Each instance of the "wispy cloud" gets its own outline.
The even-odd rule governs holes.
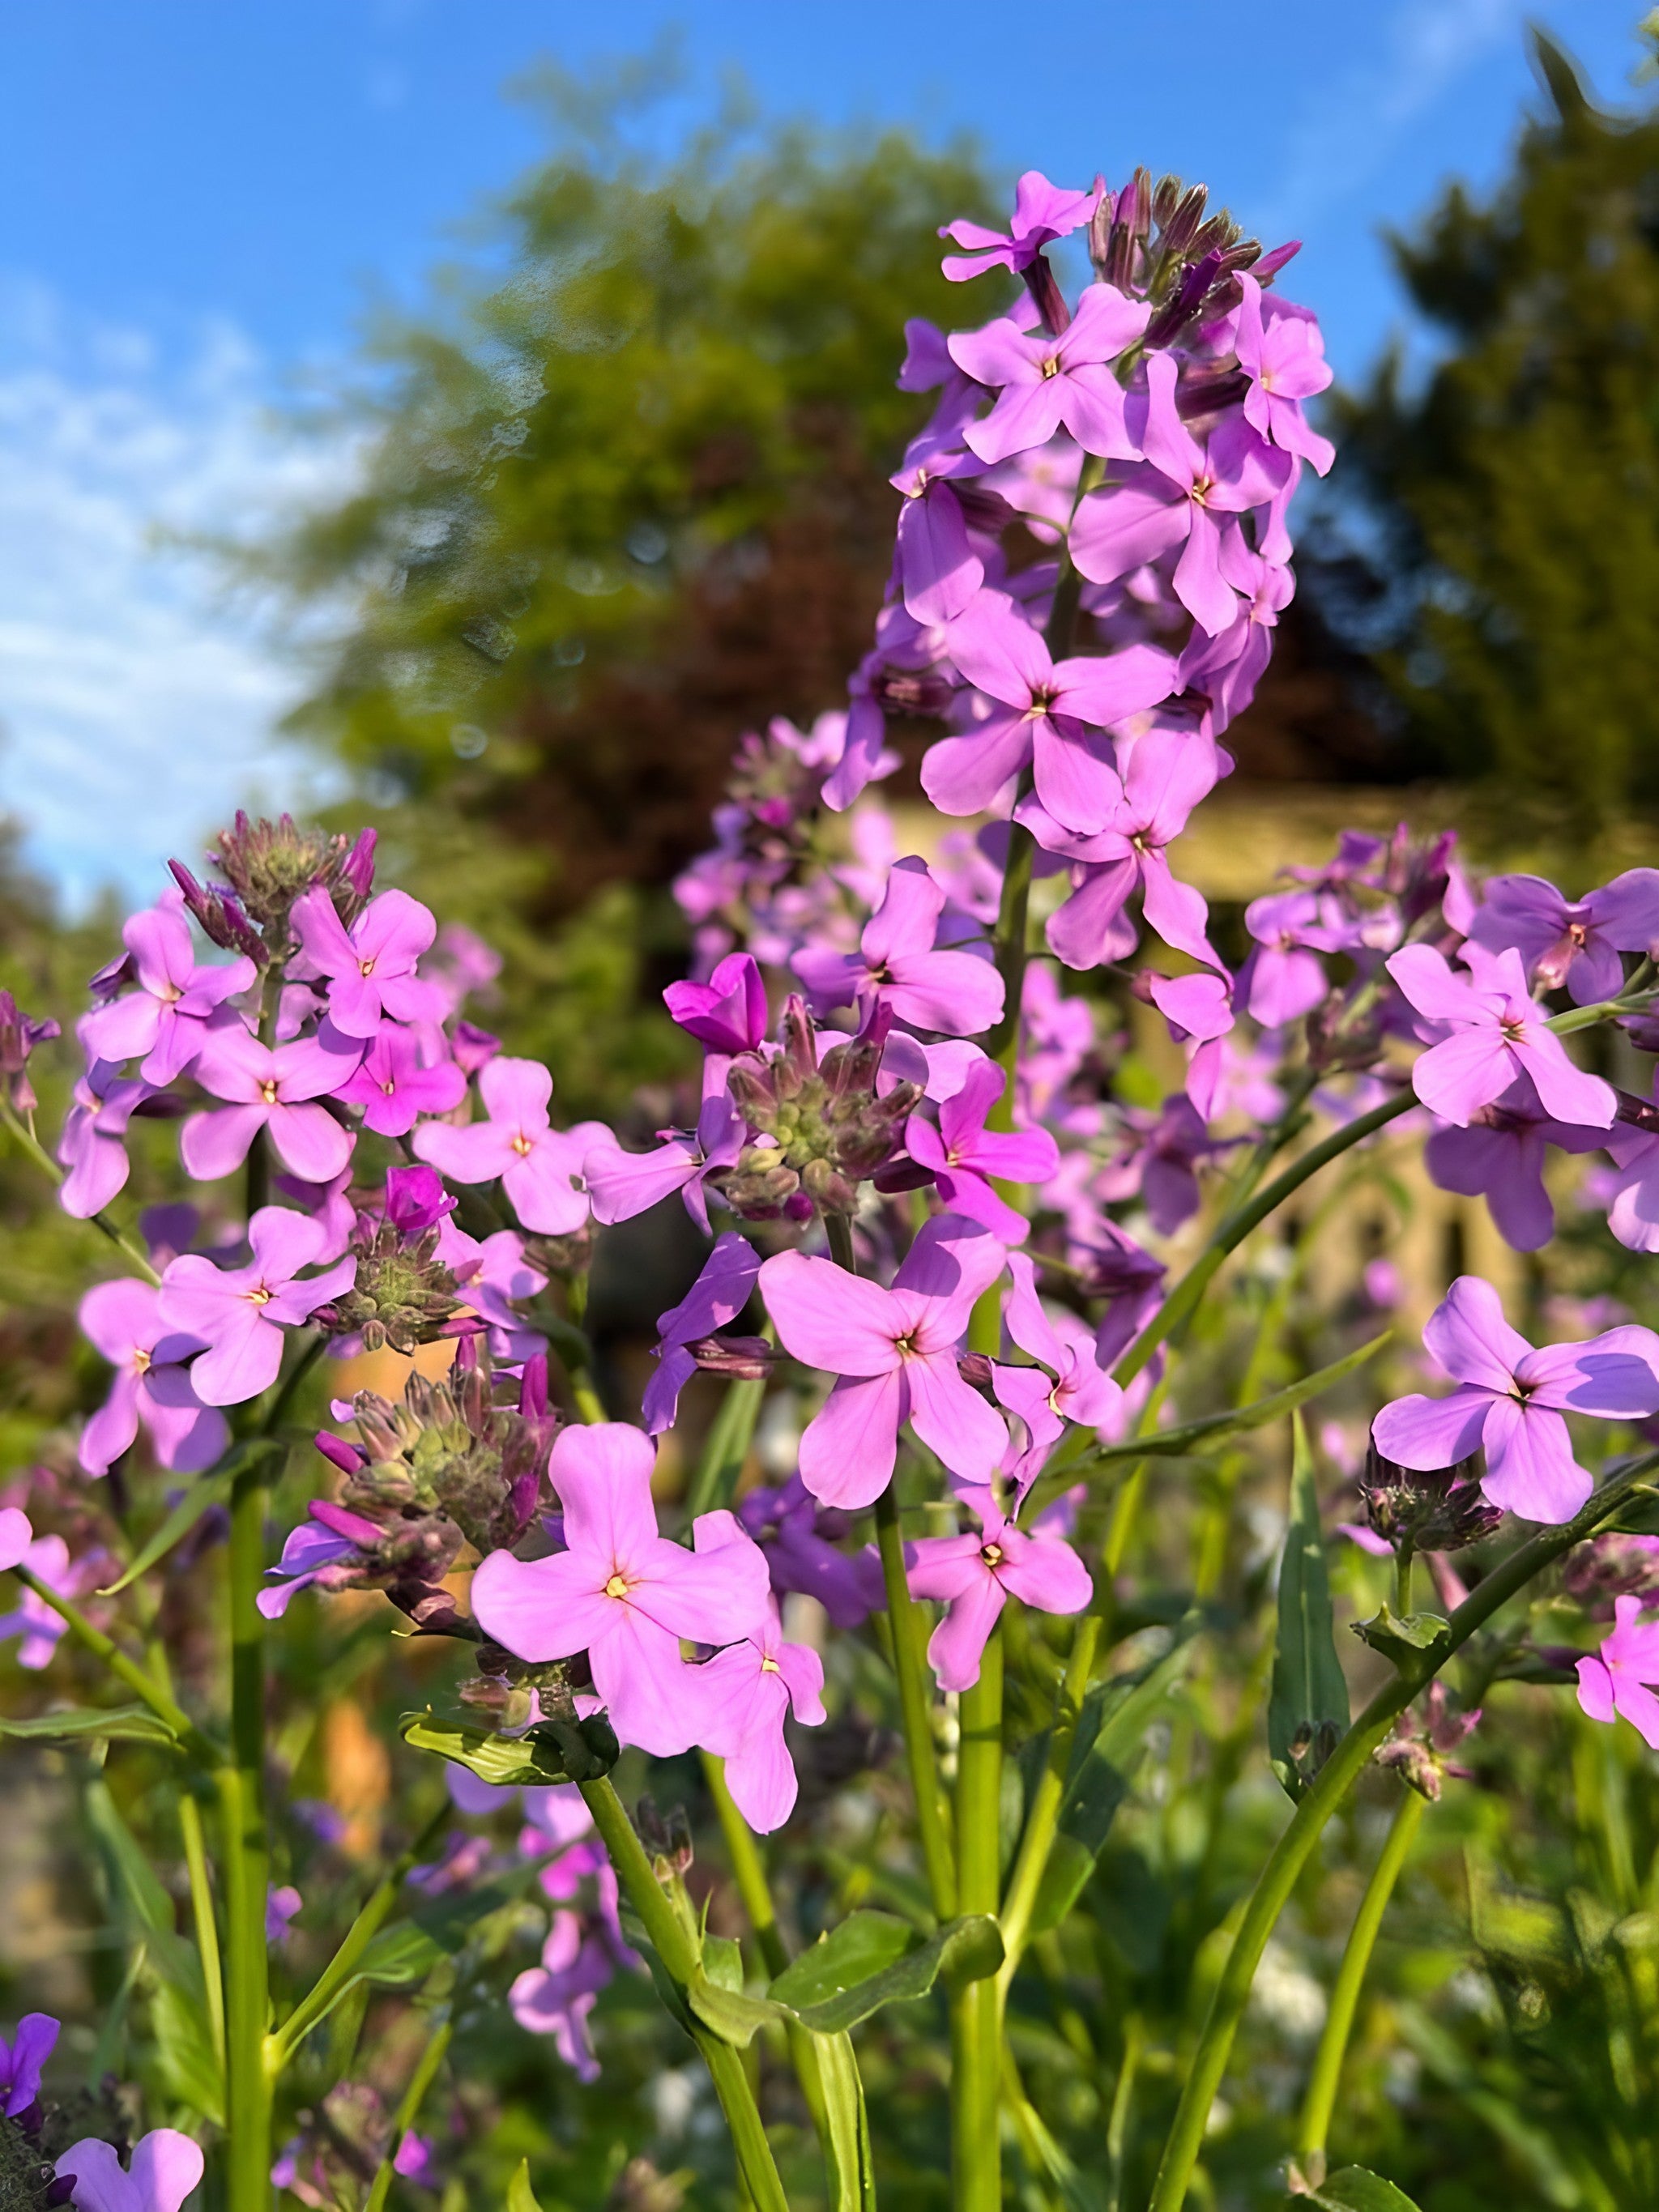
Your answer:
[[[267,367],[233,327],[204,321],[180,349],[142,330],[81,327],[42,286],[0,284],[0,807],[23,823],[27,856],[79,904],[106,882],[146,895],[168,853],[191,854],[207,830],[240,803],[293,801],[301,795],[308,765],[273,732],[302,679],[264,641],[257,611],[228,601],[210,562],[167,548],[168,534],[241,531],[338,479],[350,456],[289,437],[267,411]]]
[[[1269,205],[1259,216],[1263,233],[1273,237],[1311,228],[1322,215],[1356,193],[1376,176],[1404,133],[1455,87],[1468,70],[1494,48],[1513,39],[1529,10],[1527,0],[1403,0],[1382,23],[1380,38],[1370,57],[1305,94],[1303,118],[1286,132],[1287,158]]]

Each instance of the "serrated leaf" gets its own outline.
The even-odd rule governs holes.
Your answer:
[[[508,2187],[506,2202],[506,2212],[542,2212],[531,2185],[527,2159],[523,2159]]]
[[[1299,1798],[1348,1724],[1350,1710],[1346,1685],[1335,1650],[1333,1614],[1314,1462],[1300,1413],[1294,1414],[1290,1514],[1279,1585],[1277,1638],[1267,1717],[1268,1748],[1273,1771],[1293,1802]]]
[[[1311,2194],[1311,2202],[1330,2212],[1419,2212],[1419,2207],[1395,2185],[1366,2169],[1349,2166],[1332,2176]]]
[[[1430,1613],[1415,1613],[1402,1617],[1395,1614],[1385,1601],[1377,1614],[1365,1621],[1353,1624],[1353,1632],[1371,1647],[1400,1666],[1437,1647],[1449,1633],[1449,1624],[1443,1617]]]
[[[21,1719],[0,1719],[0,1739],[51,1743],[100,1741],[139,1741],[173,1747],[178,1740],[162,1720],[144,1705],[135,1705],[106,1709],[74,1709]]]

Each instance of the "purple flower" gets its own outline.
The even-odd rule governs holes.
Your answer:
[[[821,1508],[796,1473],[782,1486],[750,1490],[738,1502],[737,1517],[764,1552],[775,1594],[801,1592],[822,1603],[833,1626],[842,1630],[856,1626],[885,1602],[879,1553],[868,1544],[851,1556],[839,1549],[823,1530],[841,1517]]]
[[[792,963],[818,1012],[856,1001],[865,1016],[874,1004],[890,1007],[894,1018],[916,1030],[965,1036],[984,1032],[1001,1018],[1005,994],[1002,979],[988,959],[964,951],[934,948],[946,896],[921,859],[911,855],[893,865],[881,903],[863,929],[857,956],[809,946],[797,953]]]
[[[133,1444],[141,1421],[150,1436],[161,1466],[182,1473],[198,1473],[213,1465],[228,1447],[230,1434],[222,1413],[199,1401],[184,1362],[206,1348],[204,1340],[171,1330],[161,1316],[160,1291],[148,1284],[127,1278],[97,1285],[82,1298],[78,1316],[82,1332],[116,1370],[108,1397],[82,1431],[77,1454],[82,1469],[99,1477]]]
[[[1007,1080],[1000,1066],[982,1055],[969,1070],[960,1088],[938,1105],[938,1127],[919,1113],[911,1115],[906,1127],[906,1146],[911,1160],[932,1171],[940,1195],[952,1211],[981,1223],[1006,1244],[1022,1243],[1029,1232],[1030,1221],[994,1188],[990,1178],[1024,1184],[1044,1184],[1059,1170],[1059,1148],[1048,1131],[992,1132],[987,1129],[987,1118],[1003,1097]]]
[[[696,1279],[679,1304],[658,1317],[659,1340],[653,1353],[660,1364],[646,1388],[641,1411],[646,1434],[656,1436],[673,1425],[681,1389],[696,1370],[697,1360],[686,1347],[733,1322],[749,1301],[762,1265],[750,1243],[733,1231],[720,1237]]]
[[[914,1597],[943,1601],[948,1608],[929,1642],[928,1657],[942,1690],[962,1692],[978,1680],[982,1651],[1010,1594],[1039,1610],[1066,1615],[1085,1610],[1094,1594],[1088,1569],[1063,1538],[1028,1534],[1012,1525],[988,1488],[972,1501],[981,1523],[981,1533],[920,1540],[908,1547],[908,1583]]]
[[[720,962],[706,982],[683,981],[670,984],[662,994],[668,1011],[676,1024],[711,1051],[732,1056],[757,1050],[765,1039],[769,1018],[765,987],[755,959],[747,953],[732,953]]]
[[[58,1534],[31,1537],[27,1518],[15,1509],[8,1509],[0,1558],[7,1566],[21,1565],[58,1595],[74,1601],[98,1584],[107,1562],[102,1553],[72,1561],[67,1540]],[[28,1671],[39,1671],[51,1662],[66,1625],[61,1615],[31,1589],[24,1589],[19,1608],[0,1619],[0,1640],[19,1637],[18,1663]],[[20,1522],[24,1540],[20,1548],[17,1542]]]
[[[1039,171],[1025,172],[1018,180],[1009,232],[1000,233],[963,218],[940,228],[939,235],[969,251],[959,256],[945,256],[940,266],[950,282],[965,281],[1000,266],[1018,274],[1032,264],[1046,243],[1070,234],[1090,220],[1103,194],[1099,180],[1090,191],[1068,191],[1052,185]]]
[[[220,966],[197,964],[189,931],[173,893],[173,902],[131,916],[121,933],[131,957],[126,964],[139,988],[85,1015],[78,1029],[89,1055],[117,1063],[142,1056],[141,1074],[148,1083],[164,1086],[187,1069],[204,1043],[208,1019],[223,1002],[251,987],[257,974],[252,961],[242,956]]]
[[[638,1431],[616,1422],[562,1431],[553,1445],[549,1476],[563,1507],[566,1550],[526,1564],[500,1550],[483,1560],[472,1582],[473,1612],[488,1633],[517,1656],[538,1663],[586,1650],[595,1689],[621,1739],[658,1756],[673,1755],[696,1742],[699,1711],[695,1680],[680,1657],[681,1638],[717,1645],[748,1636],[762,1616],[769,1593],[764,1559],[747,1538],[692,1553],[659,1535],[650,1491],[654,1449]]]
[[[598,1139],[584,1156],[582,1172],[589,1189],[594,1219],[606,1225],[630,1219],[678,1190],[690,1215],[706,1235],[710,1233],[705,1188],[709,1176],[735,1164],[746,1139],[747,1126],[723,1090],[703,1100],[695,1133],[660,1130],[659,1148],[645,1154],[627,1153],[601,1125],[592,1125]]]
[[[911,459],[889,480],[903,495],[896,540],[896,571],[904,610],[919,625],[949,623],[963,612],[984,582],[984,562],[974,548],[962,501],[945,478],[980,473],[983,464],[966,453],[941,456],[930,452],[925,459]]]
[[[1026,1427],[1034,1453],[1042,1455],[1061,1436],[1067,1421],[1083,1427],[1115,1431],[1123,1405],[1123,1391],[1100,1364],[1094,1334],[1077,1316],[1067,1313],[1050,1317],[1037,1295],[1034,1263],[1026,1254],[1016,1251],[1008,1255],[1012,1287],[1005,1311],[1008,1334],[1041,1367],[995,1365],[992,1380],[999,1401],[1018,1416]]]
[[[1659,939],[1659,870],[1642,866],[1626,872],[1577,902],[1569,902],[1555,886],[1541,878],[1520,873],[1487,878],[1468,931],[1474,942],[1495,952],[1514,946],[1540,987],[1551,990],[1565,985],[1575,1004],[1583,1005],[1617,996],[1623,982],[1622,951],[1647,952]]]
[[[291,1885],[268,1888],[265,1917],[265,1930],[267,1943],[274,1946],[288,1935],[289,1923],[302,1908],[303,1901],[300,1890]]]
[[[1484,1107],[1496,1103],[1521,1075],[1530,1076],[1544,1109],[1560,1121],[1603,1129],[1613,1125],[1618,1102],[1610,1085],[1576,1067],[1528,991],[1520,952],[1510,947],[1494,956],[1476,945],[1464,948],[1471,975],[1458,976],[1440,952],[1424,944],[1410,944],[1389,957],[1385,967],[1413,1007],[1437,1030],[1449,1032],[1419,1057],[1411,1072],[1416,1096],[1444,1121],[1466,1127]]]
[[[1280,613],[1294,595],[1294,576],[1287,565],[1270,561],[1248,547],[1238,532],[1224,532],[1218,561],[1224,579],[1240,596],[1232,623],[1212,637],[1196,628],[1178,664],[1176,689],[1209,700],[1211,734],[1218,736],[1249,704],[1273,653],[1273,635]]]
[[[10,2042],[0,2036],[0,2110],[9,2118],[18,2118],[28,2114],[40,2100],[42,2069],[58,2042],[61,2023],[54,2017],[40,2013],[23,2014]]]
[[[39,1102],[27,1073],[28,1060],[40,1044],[58,1037],[61,1030],[56,1020],[34,1018],[22,1012],[9,990],[0,990],[0,1085],[13,1108],[20,1113],[33,1113]]]
[[[853,1510],[872,1504],[892,1478],[899,1430],[908,1419],[921,1440],[963,1480],[983,1484],[995,1469],[1008,1441],[1001,1419],[957,1372],[957,1349],[975,1302],[1005,1271],[1006,1249],[978,1223],[945,1213],[925,1225],[888,1291],[825,1260],[786,1251],[763,1263],[759,1280],[783,1346],[797,1359],[840,1377],[801,1437],[799,1468],[806,1487],[823,1502]]]
[[[1480,1278],[1462,1276],[1425,1328],[1424,1347],[1458,1387],[1443,1400],[1410,1395],[1383,1407],[1372,1425],[1377,1452],[1403,1467],[1425,1471],[1449,1468],[1484,1446],[1487,1465],[1481,1488],[1490,1502],[1534,1522],[1559,1523],[1571,1518],[1593,1491],[1593,1477],[1575,1462],[1564,1413],[1572,1412],[1607,1419],[1638,1420],[1659,1410],[1659,1337],[1638,1326],[1615,1328],[1582,1343],[1534,1349],[1505,1322],[1497,1291]]]
[[[769,1600],[760,1624],[747,1638],[716,1654],[699,1669],[705,1705],[699,1737],[703,1747],[726,1760],[726,1784],[750,1827],[764,1834],[781,1826],[794,1808],[799,1786],[783,1732],[789,1712],[803,1725],[819,1726],[827,1718],[822,1699],[823,1669],[819,1655],[808,1646],[784,1642],[777,1607]],[[720,1516],[709,1515],[699,1524],[700,1548],[702,1530]]]
[[[315,884],[294,903],[291,920],[310,969],[326,979],[331,1021],[344,1036],[364,1040],[375,1036],[384,1018],[404,1021],[441,1021],[450,1008],[441,986],[418,979],[416,970],[421,957],[433,944],[437,927],[431,912],[402,890],[391,890],[373,899],[347,932],[325,888]]]
[[[1176,595],[1203,630],[1216,636],[1235,620],[1237,596],[1222,571],[1221,549],[1233,516],[1267,503],[1288,483],[1291,458],[1267,446],[1241,416],[1225,414],[1202,445],[1185,426],[1176,407],[1177,364],[1168,352],[1148,356],[1143,465],[1123,469],[1114,484],[1085,495],[1079,507],[1068,543],[1077,569],[1091,581],[1107,585],[1181,546],[1172,582]]]
[[[582,1915],[563,1908],[554,1913],[539,1966],[520,1973],[508,1990],[508,2003],[519,2025],[532,2033],[551,2034],[561,2057],[585,2084],[597,2081],[600,2072],[586,2024],[599,1993],[614,1976],[615,1962],[611,1949],[600,1933],[586,1929]]]
[[[55,1157],[67,1171],[58,1193],[62,1209],[76,1218],[88,1218],[99,1212],[125,1186],[131,1169],[123,1140],[131,1115],[142,1103],[155,1095],[153,1087],[141,1079],[120,1079],[113,1063],[94,1060],[74,1089],[72,1106],[66,1116]]]
[[[1632,1723],[1650,1747],[1659,1750],[1659,1702],[1650,1686],[1659,1684],[1659,1623],[1640,1623],[1643,1598],[1628,1593],[1615,1598],[1616,1626],[1604,1639],[1597,1653],[1582,1657],[1577,1663],[1578,1703],[1586,1715],[1595,1721],[1611,1723],[1620,1715]]]
[[[313,1499],[308,1517],[289,1534],[278,1564],[266,1571],[268,1577],[281,1577],[278,1587],[261,1591],[256,1601],[261,1614],[269,1620],[283,1618],[293,1599],[303,1589],[319,1581],[332,1585],[326,1571],[347,1562],[354,1569],[366,1555],[377,1552],[386,1532],[375,1523],[329,1501]],[[319,1448],[335,1446],[349,1452],[336,1437],[319,1436]],[[340,1587],[355,1579],[355,1574],[338,1577]]]
[[[1256,945],[1239,975],[1239,993],[1247,1012],[1266,1029],[1301,1019],[1324,1001],[1331,985],[1320,955],[1346,949],[1353,933],[1341,926],[1332,902],[1315,892],[1298,890],[1254,900],[1246,908],[1244,922]]]
[[[332,1094],[342,1102],[364,1107],[364,1127],[380,1134],[394,1137],[406,1134],[422,1115],[443,1115],[459,1105],[466,1091],[466,1076],[452,1059],[424,1066],[416,1033],[393,1024],[386,1024],[374,1037],[356,1071]]]
[[[1626,1134],[1620,1128],[1604,1139],[1601,1133],[1560,1123],[1545,1113],[1529,1081],[1513,1085],[1498,1103],[1482,1108],[1466,1127],[1438,1127],[1429,1137],[1424,1149],[1425,1166],[1437,1188],[1466,1196],[1484,1195],[1495,1227],[1513,1249],[1529,1252],[1543,1249],[1554,1231],[1553,1206],[1543,1177],[1549,1145],[1579,1154]]]
[[[1243,294],[1236,337],[1237,357],[1251,382],[1243,402],[1243,417],[1261,436],[1280,449],[1308,461],[1322,477],[1328,472],[1334,459],[1334,447],[1306,422],[1300,403],[1328,388],[1334,374],[1325,359],[1318,323],[1311,312],[1267,295],[1256,277],[1242,271],[1237,278]]]
[[[1030,766],[1039,799],[1047,811],[1069,830],[1089,833],[1105,825],[1121,792],[1109,740],[1098,732],[1164,702],[1176,687],[1176,661],[1163,647],[1133,643],[1109,656],[1077,656],[1054,663],[1042,636],[1003,592],[982,591],[947,630],[949,652],[963,678],[992,702],[989,713],[962,734],[942,739],[927,750],[921,776],[928,799],[948,815],[969,815],[987,810],[1004,787]]]
[[[440,2179],[430,2140],[413,2130],[405,2130],[398,2138],[392,2157],[393,2172],[428,2187],[435,2187]]]
[[[1109,283],[1094,283],[1081,294],[1075,315],[1061,335],[1024,331],[1012,319],[999,318],[975,332],[956,334],[947,341],[951,358],[973,380],[999,392],[988,417],[968,426],[963,434],[968,447],[988,465],[1046,445],[1063,426],[1087,453],[1127,460],[1139,459],[1141,447],[1126,427],[1123,388],[1108,365],[1143,333],[1152,313],[1147,302],[1131,300]]]
[[[526,1260],[522,1238],[513,1230],[501,1230],[482,1241],[472,1239],[448,1219],[444,1220],[435,1253],[440,1262],[449,1268],[469,1307],[488,1325],[490,1355],[502,1364],[517,1365],[545,1350],[545,1337],[514,1310],[519,1303],[532,1300],[547,1288],[548,1277]]]
[[[318,1220],[283,1208],[268,1206],[254,1214],[248,1228],[253,1258],[245,1267],[221,1269],[203,1255],[184,1255],[168,1264],[160,1290],[160,1315],[167,1327],[200,1340],[210,1347],[195,1360],[190,1376],[198,1396],[210,1407],[239,1404],[258,1395],[275,1381],[282,1362],[284,1328],[301,1326],[315,1310],[346,1291],[356,1278],[356,1261],[349,1255],[307,1279],[300,1279],[301,1270],[319,1259],[328,1238]]]
[[[292,1173],[310,1183],[328,1183],[345,1168],[355,1140],[319,1100],[338,1093],[362,1059],[362,1042],[324,1034],[270,1048],[238,1023],[210,1033],[196,1062],[196,1078],[213,1097],[233,1102],[222,1109],[191,1115],[180,1129],[180,1155],[187,1173],[198,1181],[215,1181],[231,1173],[244,1162],[256,1133],[265,1128],[277,1157]]]
[[[1156,1116],[1139,1109],[1123,1109],[1122,1120],[1133,1134],[1132,1144],[1112,1162],[1109,1171],[1101,1178],[1102,1194],[1112,1200],[1139,1195],[1158,1235],[1170,1236],[1199,1209],[1200,1195],[1194,1168],[1224,1146],[1209,1136],[1206,1125],[1185,1092],[1170,1094]]]
[[[1128,898],[1139,888],[1146,920],[1166,944],[1216,969],[1223,964],[1207,939],[1208,909],[1201,895],[1172,876],[1165,849],[1185,829],[1190,813],[1218,780],[1219,764],[1214,746],[1198,738],[1154,728],[1122,749],[1127,755],[1115,798],[1092,835],[1073,835],[1027,800],[1017,811],[1046,850],[1059,852],[1073,861],[1073,893],[1050,919],[1046,933],[1051,950],[1069,967],[1084,970],[1101,964]]]
[[[134,2147],[125,2171],[114,2148],[101,2140],[88,2138],[73,2144],[57,2161],[55,2172],[59,2179],[71,2179],[75,2185],[70,2201],[78,2212],[178,2212],[202,2179],[204,2160],[200,2148],[176,2129],[162,2128],[144,2135]]]
[[[534,1233],[566,1237],[582,1228],[588,1217],[588,1196],[582,1177],[584,1156],[597,1140],[609,1134],[599,1123],[579,1124],[565,1133],[552,1131],[549,1109],[553,1079],[545,1066],[526,1059],[499,1056],[483,1067],[477,1085],[489,1119],[458,1128],[438,1121],[422,1124],[411,1140],[416,1155],[456,1182],[474,1185],[499,1178],[521,1225]]]
[[[392,1167],[386,1173],[384,1194],[385,1218],[405,1241],[414,1241],[454,1212],[457,1200],[446,1191],[438,1173],[428,1165]]]

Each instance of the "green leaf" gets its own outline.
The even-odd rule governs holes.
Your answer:
[[[0,1719],[0,1739],[53,1743],[65,1743],[99,1741],[131,1741],[175,1747],[178,1740],[162,1720],[143,1705],[102,1709],[70,1709],[25,1719]]]
[[[743,1990],[744,1978],[740,1946],[735,1939],[704,1934],[702,1950],[704,1971],[712,1983],[724,1990],[739,1992]]]
[[[1338,2172],[1311,2193],[1311,2202],[1330,2212],[1419,2212],[1416,2203],[1393,2184],[1366,2169],[1351,2166]]]
[[[173,2096],[222,2126],[225,2117],[224,2082],[206,2017],[204,1985],[198,1972],[192,1989],[159,1974],[150,1976],[149,2016],[160,2071]]]
[[[320,2025],[349,1993],[364,1985],[394,1988],[418,1985],[443,1959],[459,1953],[482,1922],[521,1899],[548,1862],[541,1857],[468,1889],[450,1892],[380,1929],[370,1942],[354,1971],[307,2027],[307,2034]]]
[[[514,2174],[508,2188],[506,2202],[506,2212],[542,2212],[531,2185],[527,2159],[523,2159]]]
[[[1349,1723],[1347,1686],[1336,1655],[1331,1601],[1314,1463],[1300,1413],[1294,1415],[1290,1518],[1279,1583],[1277,1641],[1267,1717],[1268,1748],[1273,1771],[1293,1801],[1299,1799]]]
[[[887,1914],[860,1911],[776,1978],[764,1999],[720,1988],[701,1972],[686,1992],[692,2010],[707,2027],[741,2048],[768,2020],[793,2021],[821,2037],[843,2033],[888,2003],[926,1996],[941,1974],[960,1981],[989,1978],[1000,1966],[1004,1956],[1000,1931],[988,1915],[959,1917],[926,1942],[911,1926]]]
[[[1353,1632],[1400,1667],[1435,1649],[1449,1634],[1450,1626],[1444,1618],[1431,1613],[1416,1613],[1402,1617],[1395,1614],[1385,1601],[1377,1614],[1366,1621],[1352,1624]]]
[[[917,1929],[908,1922],[887,1912],[866,1909],[855,1911],[802,1954],[773,1981],[769,1993],[777,2002],[799,2011],[804,2007],[835,2001],[864,1981],[885,1971],[923,1942]]]
[[[85,1795],[88,1823],[104,1863],[112,1893],[127,1920],[149,1936],[177,1945],[173,1903],[143,1850],[124,1820],[106,1785],[100,1779],[89,1784]]]
[[[876,2212],[876,2191],[866,2109],[860,2076],[850,2038],[846,2033],[812,2036],[812,2047],[817,2059],[829,2136],[830,2212]]]
[[[687,1512],[691,1516],[730,1505],[751,1443],[765,1389],[764,1379],[743,1377],[730,1382],[710,1427],[687,1494]]]
[[[228,1502],[234,1476],[252,1465],[285,1456],[287,1446],[273,1438],[253,1438],[237,1445],[217,1468],[196,1479],[143,1544],[118,1578],[98,1594],[105,1596],[119,1594],[154,1566],[183,1540],[211,1508]]]
[[[401,1735],[411,1747],[429,1752],[465,1767],[486,1782],[498,1786],[542,1786],[571,1779],[556,1743],[538,1727],[522,1735],[507,1736],[445,1719],[430,1711],[403,1717],[398,1723]]]
[[[885,2004],[926,1996],[941,1975],[958,1983],[988,1978],[999,1970],[1004,1957],[1000,1932],[994,1918],[975,1914],[957,1918],[928,1941],[874,1974],[830,1996],[795,2008],[795,2016],[817,2033],[835,2033],[848,2030]],[[793,1966],[779,1979],[787,1980]]]

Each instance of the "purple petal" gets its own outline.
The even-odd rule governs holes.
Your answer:
[[[607,1575],[616,1564],[659,1541],[656,1514],[650,1491],[656,1459],[655,1447],[636,1429],[625,1423],[610,1422],[562,1429],[554,1443],[549,1466],[549,1478],[565,1510],[565,1538],[573,1554],[581,1553],[603,1564]]]
[[[1436,1400],[1413,1394],[1383,1407],[1373,1423],[1372,1432],[1379,1453],[1399,1465],[1426,1472],[1452,1467],[1479,1447],[1489,1413],[1496,1401],[1490,1394],[1462,1385],[1446,1398]]]
[[[1493,1393],[1508,1395],[1521,1363],[1533,1356],[1531,1346],[1505,1321],[1499,1296],[1492,1285],[1480,1277],[1466,1275],[1458,1277],[1424,1328],[1424,1346],[1450,1378]]]
[[[1481,1489],[1489,1501],[1529,1521],[1556,1526],[1573,1518],[1595,1487],[1591,1475],[1576,1463],[1565,1419],[1559,1413],[1506,1398],[1492,1400],[1484,1431],[1487,1465]]]
[[[959,1692],[971,1687],[978,1680],[984,1647],[1006,1601],[1003,1586],[987,1568],[951,1606],[930,1639],[927,1654],[942,1690]]]
[[[843,1376],[881,1376],[896,1369],[900,1359],[895,1343],[904,1325],[890,1293],[866,1279],[854,1276],[826,1260],[787,1251],[767,1261],[757,1272],[762,1292],[785,1349],[804,1364]]]
[[[896,1459],[897,1435],[908,1401],[902,1378],[897,1370],[866,1378],[840,1380],[800,1437],[799,1469],[805,1487],[824,1504],[854,1511],[872,1504],[890,1480]]]

